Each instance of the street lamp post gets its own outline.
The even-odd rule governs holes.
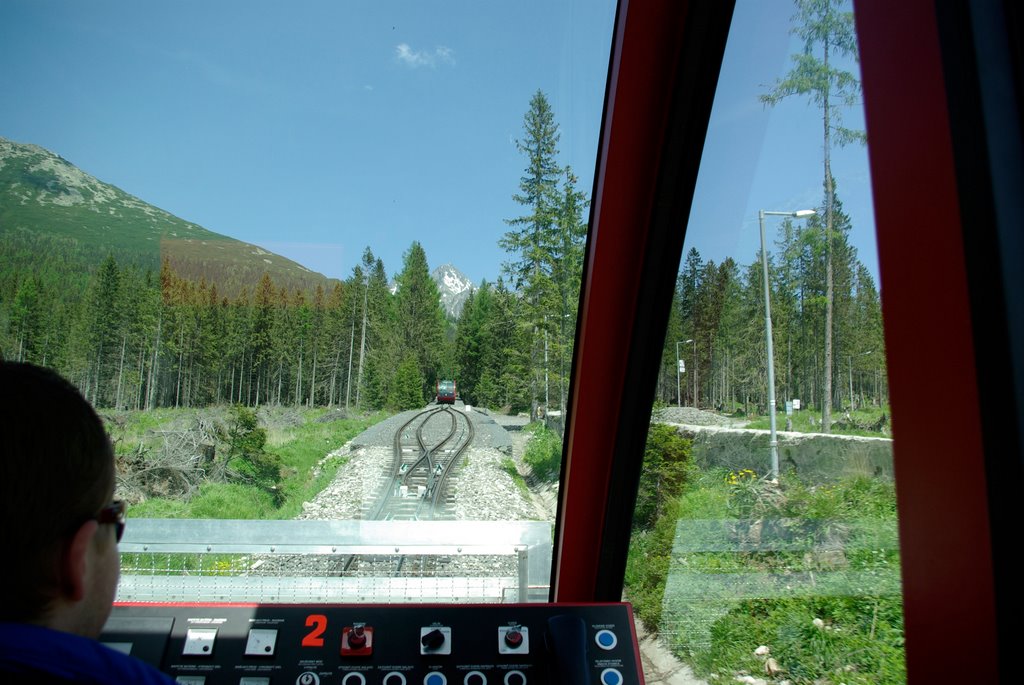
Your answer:
[[[776,400],[774,382],[774,370],[773,341],[770,302],[770,292],[764,223],[765,216],[783,216],[795,218],[804,218],[816,214],[815,210],[801,210],[784,212],[759,210],[759,222],[763,276],[767,357],[767,375],[770,421],[770,454],[771,458],[770,477],[771,481],[777,481],[779,472],[778,446],[776,424]]]
[[[677,351],[677,406],[681,408],[681,376],[682,370],[680,362],[681,358],[679,348],[680,344],[687,344],[694,341],[691,338],[684,341],[677,341],[676,345]]]

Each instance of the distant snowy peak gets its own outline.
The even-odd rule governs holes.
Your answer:
[[[436,268],[431,275],[438,287],[441,297],[442,306],[449,317],[456,319],[460,316],[462,308],[466,300],[475,288],[472,282],[461,272],[451,264],[445,264]]]
[[[456,272],[447,269],[443,274],[443,285],[453,293],[461,293],[472,288],[472,284],[462,276]]]

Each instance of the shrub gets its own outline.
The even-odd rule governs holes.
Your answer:
[[[625,576],[625,585],[631,602],[637,615],[648,629],[656,632],[661,623],[661,617],[666,584],[671,558],[677,512],[676,502],[669,502],[666,507],[663,515],[650,530],[635,529],[631,537]]]
[[[525,497],[529,495],[527,484],[518,470],[514,461],[507,458],[501,461],[501,467],[513,480],[517,488],[523,495]]]
[[[281,462],[278,455],[264,451],[267,438],[266,430],[259,428],[255,410],[239,405],[232,408],[228,430],[229,448],[229,464],[239,478],[268,489],[276,488],[281,480]]]
[[[562,448],[562,441],[558,434],[545,428],[542,424],[538,423],[527,428],[535,434],[528,443],[524,455],[524,460],[532,469],[535,476],[543,480],[552,482],[558,479],[561,466]]]
[[[777,677],[798,685],[828,682],[854,685],[905,683],[902,604],[899,594],[899,552],[896,532],[895,492],[892,482],[860,478],[824,485],[808,485],[791,476],[776,485],[749,471],[711,471],[700,473],[685,470],[681,494],[663,504],[651,528],[634,528],[625,576],[627,595],[639,617],[649,629],[662,633],[678,656],[688,661],[700,677],[715,674],[728,681],[735,673],[764,674],[765,658],[753,654],[758,645],[766,645],[782,672]],[[679,520],[690,520],[683,546],[672,552]],[[772,577],[784,585],[785,592],[772,592]],[[855,583],[846,586],[839,584],[846,577]],[[705,534],[701,522],[710,523]],[[771,543],[776,536],[784,545]]]
[[[681,436],[674,427],[663,424],[652,424],[649,432],[645,449],[643,466],[633,519],[634,528],[650,529],[661,515],[666,503],[675,498],[682,492],[691,470],[691,441]]]

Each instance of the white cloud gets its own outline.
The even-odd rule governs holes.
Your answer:
[[[435,68],[440,64],[455,65],[454,50],[445,46],[438,46],[432,51],[414,51],[406,42],[396,46],[395,52],[396,58],[399,62],[411,68],[417,68],[424,67]]]

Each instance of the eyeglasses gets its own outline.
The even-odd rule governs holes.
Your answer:
[[[118,543],[121,541],[125,528],[127,503],[122,500],[116,500],[109,505],[101,510],[94,518],[99,524],[116,524],[116,539]]]

